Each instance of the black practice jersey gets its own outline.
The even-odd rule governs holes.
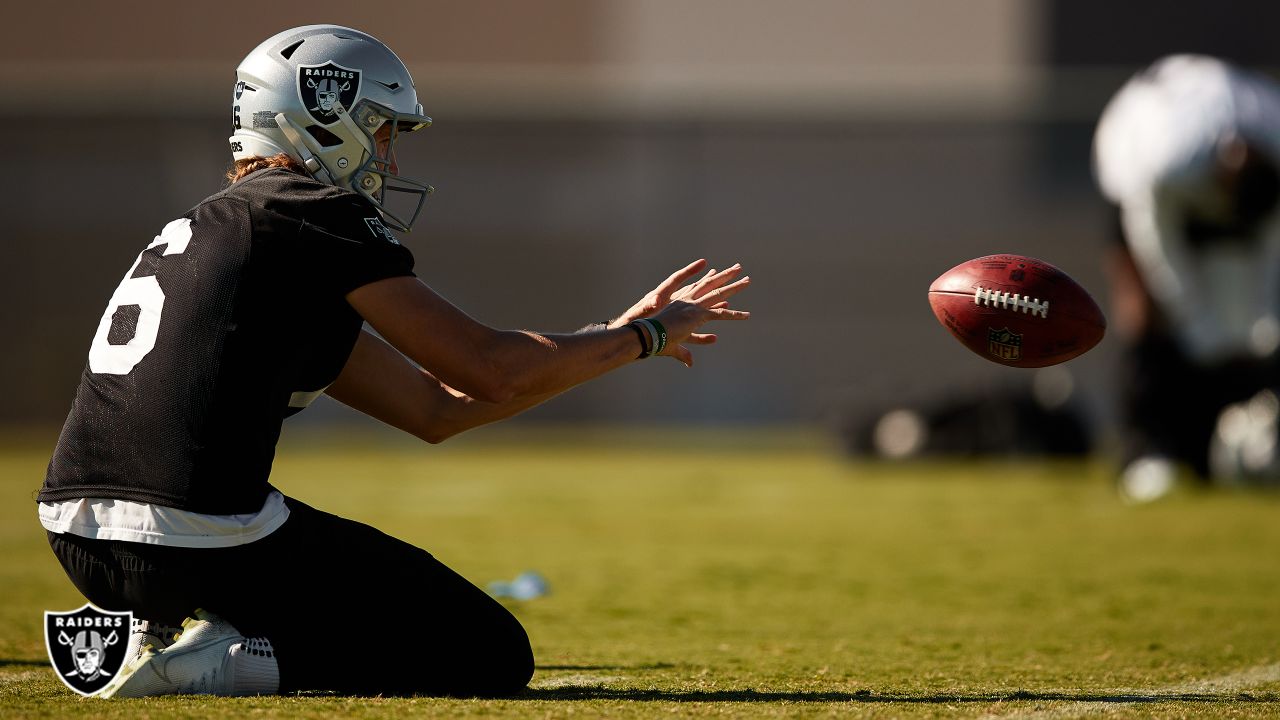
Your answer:
[[[413,257],[386,229],[373,206],[362,197],[279,168],[253,173],[169,224],[141,254],[114,293],[97,329],[82,378],[38,499],[56,501],[88,497],[115,498],[213,514],[258,512],[269,490],[268,478],[283,419],[304,407],[340,374],[361,329],[362,319],[344,299],[349,291],[382,278],[412,275]]]

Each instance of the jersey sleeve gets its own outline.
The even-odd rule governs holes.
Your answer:
[[[357,195],[343,194],[311,198],[303,205],[299,224],[298,251],[305,256],[305,265],[315,281],[325,290],[342,296],[366,284],[393,277],[413,276],[414,258],[382,222],[379,213],[368,201]]]

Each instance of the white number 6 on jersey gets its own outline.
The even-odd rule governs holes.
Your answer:
[[[92,373],[118,375],[128,374],[155,347],[165,296],[155,276],[132,277],[142,258],[141,252],[113,294],[107,307],[100,320],[89,354],[89,368]],[[163,244],[167,246],[163,252],[164,256],[184,253],[192,236],[189,219],[178,219],[167,224],[146,249],[150,249]],[[133,337],[123,344],[110,344],[109,338],[114,316],[122,306],[139,305],[140,311]]]

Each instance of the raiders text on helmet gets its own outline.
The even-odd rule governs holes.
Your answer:
[[[247,55],[238,68],[233,101],[233,134],[229,139],[235,160],[286,153],[305,166],[316,180],[355,191],[370,200],[394,229],[409,230],[419,213],[431,186],[391,173],[393,149],[400,134],[430,126],[431,120],[423,114],[412,78],[404,64],[386,45],[365,33],[336,25],[313,25],[291,29],[271,37]],[[388,191],[408,194],[417,201],[407,219],[394,214],[385,203]],[[390,122],[390,141],[380,153],[374,134]]]

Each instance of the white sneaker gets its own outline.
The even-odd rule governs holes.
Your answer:
[[[152,621],[134,619],[132,622],[123,667],[139,659],[147,647],[157,650],[166,648],[174,643],[178,634],[183,630],[180,626],[168,626]]]
[[[102,691],[100,697],[137,697],[178,694],[246,695],[275,693],[278,687],[278,670],[271,645],[264,639],[246,639],[236,628],[212,613],[196,609],[194,618],[183,621],[183,631],[169,647],[144,646],[138,657],[128,662]]]

